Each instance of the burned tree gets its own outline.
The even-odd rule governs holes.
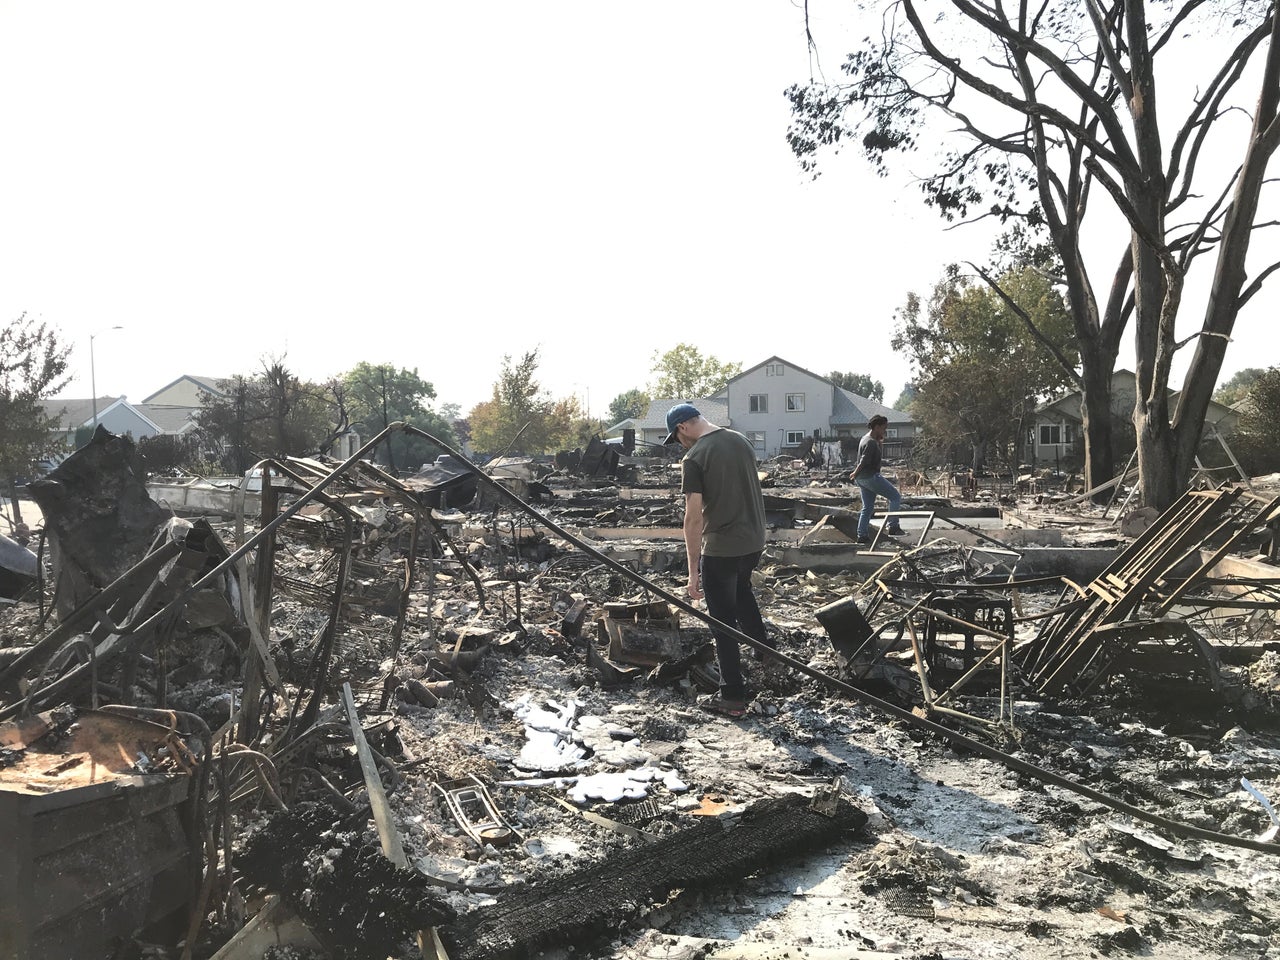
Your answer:
[[[279,358],[264,361],[262,372],[252,377],[239,376],[223,382],[224,396],[206,396],[196,417],[201,442],[209,449],[221,451],[227,466],[239,474],[258,460],[271,455],[309,455],[319,450],[327,435],[331,417],[330,402],[323,389],[296,377]]]
[[[787,92],[794,112],[788,140],[806,168],[813,169],[818,153],[855,137],[874,166],[883,174],[893,153],[915,150],[938,133],[927,125],[936,117],[959,126],[934,168],[920,180],[926,201],[950,221],[993,216],[1046,232],[1060,260],[1081,363],[1067,373],[1081,390],[1087,476],[1092,486],[1110,478],[1109,383],[1126,323],[1133,316],[1138,392],[1134,415],[1144,499],[1151,506],[1166,507],[1189,477],[1209,402],[1235,319],[1277,264],[1251,270],[1246,266],[1268,164],[1280,139],[1280,53],[1273,39],[1280,26],[1273,3],[1207,4],[1195,0],[1166,5],[1133,3],[999,7],[959,0],[927,13],[913,0],[893,0],[883,6],[884,29],[844,62],[845,83],[796,85]],[[1244,132],[1226,120],[1248,97],[1237,85],[1256,58],[1264,59],[1252,124],[1234,170],[1213,169],[1203,158],[1229,134]],[[1194,261],[1206,254],[1217,255],[1200,329],[1180,340],[1176,328],[1185,280]],[[1112,256],[1104,289],[1095,284],[1097,255],[1087,255],[1082,238],[1093,212],[1124,218],[1129,236]],[[1196,350],[1172,410],[1169,399],[1170,368],[1176,350],[1193,342]],[[1158,69],[1182,55],[1161,78],[1199,87],[1179,117],[1170,82],[1158,110]],[[1235,39],[1216,59],[1205,36]]]

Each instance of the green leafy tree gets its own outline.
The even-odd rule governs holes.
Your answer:
[[[508,453],[542,454],[568,439],[571,420],[577,406],[576,400],[555,401],[545,393],[537,379],[538,351],[535,347],[514,364],[510,355],[504,356],[498,380],[494,383],[491,399],[474,406],[467,416],[474,448],[492,455]]]
[[[1275,3],[1215,3],[1187,0],[1040,5],[876,0],[885,25],[842,63],[843,80],[793,86],[788,92],[794,113],[788,135],[793,151],[811,171],[820,152],[854,142],[882,174],[906,153],[925,200],[950,221],[995,217],[1046,235],[1057,256],[1075,333],[1080,366],[1058,359],[1081,393],[1087,481],[1095,487],[1115,475],[1110,428],[1111,380],[1123,334],[1132,317],[1137,385],[1134,419],[1143,501],[1163,509],[1182,491],[1192,471],[1206,413],[1235,319],[1278,265],[1249,261],[1253,231],[1270,223],[1257,215],[1269,165],[1280,141],[1280,25]],[[1176,331],[1188,271],[1212,260],[1211,276],[1190,337]],[[1116,217],[1126,224],[1126,236],[1104,251],[1083,242]],[[1168,390],[1175,350],[1195,345],[1173,408]]]
[[[681,343],[665,353],[653,355],[653,380],[648,392],[651,396],[668,398],[689,399],[711,396],[724,389],[729,380],[741,372],[742,363],[725,363],[712,356],[703,356],[697,348],[685,343]]]
[[[826,377],[838,386],[859,396],[874,400],[878,403],[883,403],[884,395],[884,385],[867,374],[833,371]]]
[[[29,473],[35,461],[52,450],[59,417],[46,415],[41,401],[59,391],[68,382],[65,374],[70,347],[62,345],[57,334],[43,322],[38,323],[24,314],[0,331],[0,478],[8,483],[13,500],[15,523],[21,519],[16,492],[16,479]]]
[[[1280,368],[1272,367],[1265,370],[1258,370],[1243,401],[1240,420],[1231,441],[1232,447],[1248,472],[1254,475],[1266,474],[1280,471]]]
[[[200,455],[199,446],[195,437],[160,434],[154,436],[141,438],[137,444],[138,457],[147,474],[161,474],[191,468],[199,463]]]
[[[469,444],[472,438],[469,421],[462,414],[461,405],[452,402],[441,404],[438,415],[449,425],[456,443],[462,446]]]
[[[625,419],[641,416],[647,412],[650,401],[649,394],[639,389],[633,388],[616,396],[609,404],[607,418],[609,424],[615,424]]]
[[[989,451],[1007,460],[1016,455],[1026,421],[1038,401],[1062,389],[1069,381],[1053,356],[1032,336],[1016,311],[988,286],[975,284],[952,265],[935,288],[927,305],[912,294],[899,314],[892,347],[907,354],[917,374],[917,390],[912,407],[913,418],[925,427],[921,445],[943,459],[954,460],[957,446],[963,446],[974,469],[981,469]],[[1040,271],[1025,267],[1000,276],[1000,287],[1029,308],[1036,327],[1062,342],[1070,338],[1071,320],[1063,300]]]
[[[436,395],[433,385],[422,379],[416,369],[396,368],[389,364],[372,364],[362,361],[341,376],[342,394],[351,425],[368,439],[383,431],[390,423],[401,421],[420,428],[452,446],[456,441],[452,425],[444,415],[431,409],[429,403]],[[389,436],[377,449],[374,456],[393,471],[406,469],[413,470],[434,459],[443,451],[417,435],[398,432]]]
[[[917,386],[913,383],[908,381],[903,387],[898,397],[892,405],[894,409],[908,412],[912,411],[917,391]]]
[[[198,436],[204,449],[221,453],[224,468],[240,473],[259,460],[271,457],[315,455],[328,437],[333,408],[325,388],[299,379],[284,365],[283,358],[264,359],[262,371],[254,376],[236,376],[219,384],[226,394],[220,397],[205,396],[196,417]]]
[[[1261,368],[1245,368],[1234,375],[1218,387],[1214,394],[1213,399],[1217,402],[1227,406],[1232,406],[1244,399],[1248,396],[1253,386],[1267,371]]]
[[[554,403],[552,419],[555,427],[552,433],[553,441],[558,448],[585,448],[593,438],[600,437],[606,426],[601,420],[587,416],[576,397],[567,397]]]

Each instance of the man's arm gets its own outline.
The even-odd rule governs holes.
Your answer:
[[[855,478],[859,469],[862,467],[865,456],[865,449],[860,443],[858,457],[855,463],[853,470],[849,475],[851,480]]]
[[[685,498],[685,510],[683,526],[687,557],[688,573],[687,593],[691,599],[696,600],[703,597],[700,579],[699,568],[704,521],[703,514],[703,497],[701,493],[686,493]]]

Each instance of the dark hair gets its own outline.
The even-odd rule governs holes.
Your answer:
[[[869,420],[867,424],[869,428],[873,429],[878,426],[889,423],[887,417],[883,415],[874,415]]]

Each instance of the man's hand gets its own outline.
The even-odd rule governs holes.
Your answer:
[[[689,578],[687,585],[686,590],[690,598],[695,601],[703,598],[703,593],[701,587],[700,576],[694,575]]]

